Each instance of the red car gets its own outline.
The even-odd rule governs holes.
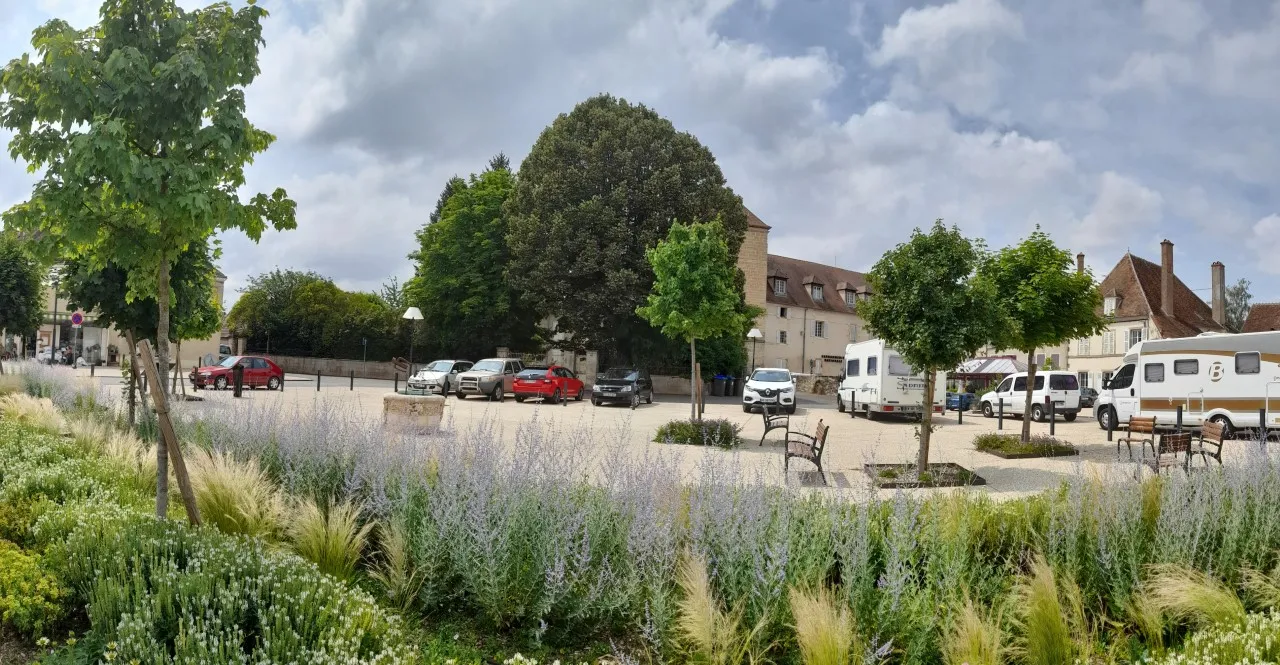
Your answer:
[[[244,387],[249,388],[265,387],[270,390],[280,389],[284,376],[283,369],[267,358],[256,356],[229,356],[216,365],[194,369],[189,377],[195,389],[208,388],[223,390],[234,385],[233,369],[237,364],[244,368],[243,377]]]
[[[556,403],[571,396],[578,401],[582,400],[585,388],[583,383],[570,369],[559,366],[526,368],[517,375],[514,381],[513,392],[518,403],[530,398],[542,398],[551,403]]]

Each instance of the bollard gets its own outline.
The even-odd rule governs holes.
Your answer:
[[[398,382],[399,376],[398,372],[394,373],[394,377],[393,392],[397,393],[399,392],[398,387]]]
[[[238,364],[233,368],[233,396],[237,398],[242,397],[243,381],[243,373],[244,369],[242,365]]]
[[[90,364],[90,376],[92,379],[95,375],[95,364]]]
[[[1267,410],[1265,405],[1259,409],[1259,438],[1261,445],[1265,446],[1267,442],[1267,435],[1268,433],[1266,423],[1266,414]]]
[[[1003,427],[1003,398],[998,399],[998,425],[997,429],[1002,431]]]
[[[316,390],[320,392],[321,386],[321,375],[320,371],[317,371],[316,378]]]
[[[349,388],[352,392],[354,389],[354,370],[350,370],[350,388]]]
[[[1178,405],[1176,409],[1176,418],[1175,422],[1176,426],[1176,432],[1181,433],[1183,426],[1183,405]]]
[[[1113,435],[1116,424],[1116,420],[1117,416],[1113,408],[1108,418],[1107,433],[1107,441],[1110,442],[1113,440]]]
[[[1051,437],[1055,435],[1056,417],[1056,403],[1050,399],[1046,398],[1049,408],[1049,433]]]
[[[963,417],[964,409],[962,403],[957,410],[958,424],[963,424]]]

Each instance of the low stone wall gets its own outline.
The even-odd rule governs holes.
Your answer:
[[[324,376],[348,377],[353,370],[357,378],[392,380],[397,373],[392,362],[369,362],[339,359],[284,356],[271,355],[270,359],[279,364],[286,373],[314,375],[318,372]],[[399,378],[403,382],[406,378],[402,373]]]
[[[795,376],[798,392],[820,395],[829,395],[834,396],[839,385],[839,379],[836,377],[802,374],[796,374]]]
[[[445,397],[434,395],[407,395],[396,393],[386,393],[384,397],[384,425],[393,429],[405,429],[418,431],[436,429],[442,420],[445,403]]]

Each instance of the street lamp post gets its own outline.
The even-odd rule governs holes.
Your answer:
[[[54,303],[53,320],[50,353],[50,365],[55,364],[55,352],[57,348],[58,326],[57,315],[58,317],[58,293],[59,279],[55,276],[52,281],[54,296]]]
[[[753,343],[752,354],[752,370],[756,369],[756,346],[758,342],[763,336],[762,332],[757,328],[753,328],[747,333],[747,337],[751,339]]]
[[[415,307],[409,307],[405,312],[402,318],[415,322],[411,324],[410,344],[409,367],[409,375],[413,376],[413,356],[414,338],[416,330],[416,322],[424,318],[419,308]]]

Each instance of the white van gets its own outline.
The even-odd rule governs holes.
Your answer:
[[[915,372],[896,351],[886,346],[883,340],[875,339],[847,345],[842,378],[837,394],[837,407],[840,412],[849,411],[853,416],[861,413],[870,419],[880,414],[899,414],[919,416],[923,413],[925,374]],[[938,372],[934,383],[933,410],[940,413],[944,410],[946,389],[945,372]]]
[[[1059,414],[1068,422],[1074,421],[1080,410],[1080,391],[1077,375],[1065,371],[1044,370],[1036,372],[1032,395],[1031,418],[1039,422],[1047,421],[1049,414],[1048,400],[1053,401],[1055,414]],[[982,395],[980,403],[983,414],[988,418],[994,417],[1000,410],[1000,402],[1003,401],[1003,414],[1008,415],[1022,415],[1026,405],[1027,372],[1018,372],[1008,376],[993,390]]]
[[[1266,408],[1266,425],[1271,428],[1280,427],[1280,331],[1240,334],[1205,334],[1195,337],[1143,341],[1136,344],[1124,355],[1123,363],[1103,385],[1095,410],[1099,424],[1105,430],[1113,418],[1117,427],[1126,424],[1131,416],[1154,416],[1158,425],[1175,425],[1178,406],[1183,407],[1183,425],[1197,426],[1208,420],[1222,424],[1228,428],[1258,427],[1261,409]]]

